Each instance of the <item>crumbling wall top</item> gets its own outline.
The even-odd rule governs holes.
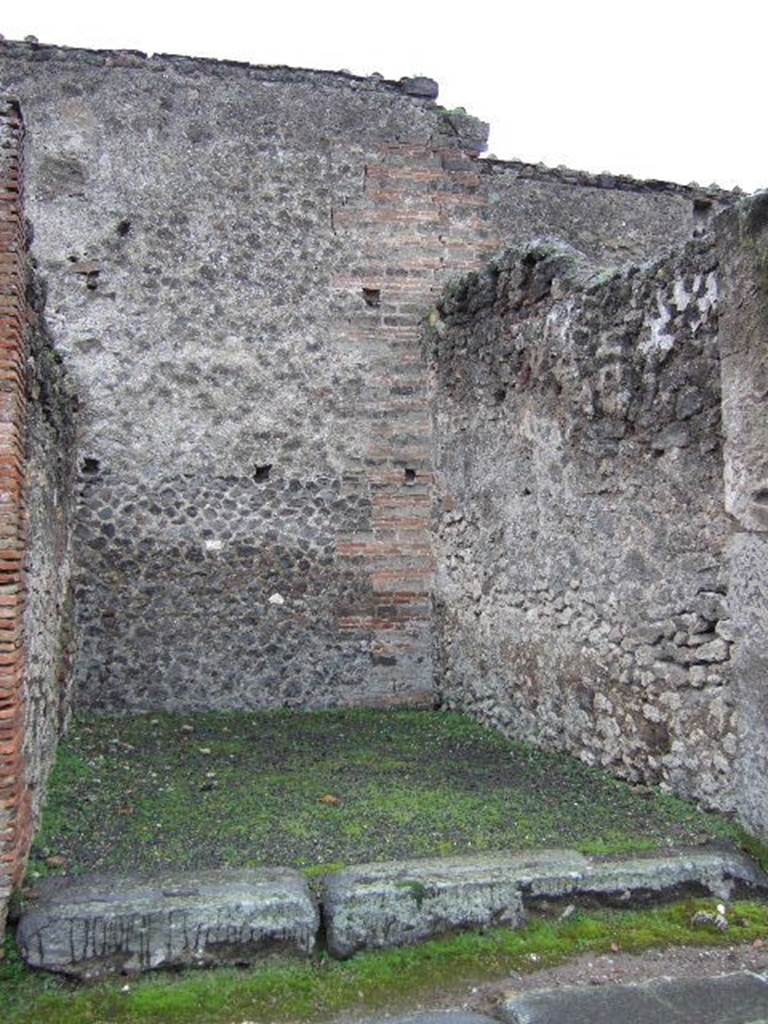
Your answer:
[[[553,168],[541,163],[533,163],[517,160],[505,160],[488,157],[482,161],[483,172],[488,176],[498,175],[511,176],[522,180],[556,182],[567,185],[618,191],[671,194],[701,202],[703,210],[709,205],[729,205],[744,194],[740,189],[727,190],[717,185],[702,186],[695,183],[683,184],[655,179],[637,179],[627,175],[613,174],[609,172],[594,173],[561,166]]]
[[[171,71],[190,76],[202,73],[219,77],[237,76],[258,81],[291,82],[308,82],[321,81],[326,85],[363,91],[374,90],[404,94],[419,100],[431,102],[437,98],[439,87],[433,79],[418,75],[402,78],[398,81],[390,80],[377,73],[366,76],[357,75],[345,70],[337,71],[297,68],[278,65],[259,65],[233,60],[197,57],[161,53],[149,54],[136,50],[96,50],[32,42],[0,39],[0,56],[44,63],[54,61],[113,68],[134,68],[161,73]]]

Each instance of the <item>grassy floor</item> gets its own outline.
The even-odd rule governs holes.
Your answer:
[[[5,1024],[87,1024],[230,1024],[242,1021],[265,1024],[294,1021],[308,1024],[350,1011],[402,1010],[436,995],[444,996],[481,982],[498,979],[513,971],[531,970],[559,963],[569,956],[582,953],[636,952],[657,946],[730,944],[764,938],[768,932],[768,907],[746,903],[733,905],[728,912],[732,925],[727,933],[690,928],[690,918],[697,908],[712,910],[712,904],[699,901],[648,911],[576,914],[564,921],[537,919],[519,931],[497,930],[482,934],[466,934],[412,948],[359,956],[345,963],[323,960],[301,963],[278,963],[251,970],[228,970],[152,976],[127,983],[125,979],[91,987],[74,988],[59,980],[25,972],[12,949],[0,967],[0,1019]]]
[[[63,856],[67,873],[109,869],[150,869],[159,865],[184,867],[289,864],[320,872],[329,864],[566,844],[593,853],[621,852],[740,836],[730,821],[649,789],[636,790],[565,755],[542,753],[509,741],[457,714],[421,712],[332,711],[315,713],[279,712],[247,714],[159,715],[130,718],[89,718],[76,722],[61,750],[31,868],[32,877],[47,872],[46,859]]]

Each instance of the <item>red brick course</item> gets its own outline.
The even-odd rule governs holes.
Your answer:
[[[32,836],[31,803],[23,775],[25,652],[23,621],[25,606],[24,566],[26,529],[24,493],[25,477],[26,365],[27,310],[26,305],[26,254],[22,188],[23,174],[23,125],[17,104],[0,100],[0,239],[0,895],[21,881]]]
[[[474,157],[462,152],[418,146],[386,145],[367,168],[363,202],[348,206],[335,223],[360,238],[363,256],[358,266],[350,267],[334,283],[339,294],[360,297],[359,312],[338,325],[342,342],[358,348],[369,366],[367,408],[372,425],[361,486],[367,490],[372,505],[370,533],[337,537],[337,555],[366,574],[373,596],[356,614],[345,608],[338,618],[338,629],[368,638],[373,672],[388,673],[387,665],[402,655],[430,658],[431,595],[434,567],[431,542],[432,426],[426,371],[420,348],[420,321],[448,278],[482,266],[489,252],[497,247],[496,239],[488,236]],[[430,702],[429,681],[423,677],[398,693],[396,702]],[[375,310],[362,303],[362,289],[379,291]],[[397,686],[405,683],[401,671]]]

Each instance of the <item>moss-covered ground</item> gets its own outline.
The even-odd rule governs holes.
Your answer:
[[[653,947],[679,945],[720,945],[764,939],[768,931],[768,907],[745,902],[729,907],[730,928],[727,933],[691,928],[690,919],[697,909],[713,910],[713,904],[699,901],[646,911],[575,913],[566,920],[534,919],[520,931],[496,930],[481,934],[469,933],[407,949],[360,955],[344,963],[320,958],[311,962],[276,962],[257,969],[187,972],[177,975],[161,974],[79,988],[58,979],[25,972],[10,942],[6,959],[0,963],[0,1020],[7,1024],[219,1024],[300,1022],[310,1024],[351,1012],[362,1013],[407,1009],[415,1004],[466,990],[467,986],[504,977],[512,971],[528,971],[557,964],[572,955],[586,953],[637,952]]]
[[[618,853],[718,839],[745,840],[732,822],[649,788],[632,788],[565,755],[542,753],[510,741],[457,714],[420,712],[330,711],[313,713],[283,712],[80,718],[62,744],[27,884],[48,873],[228,865],[293,864],[315,878],[336,865],[372,860],[568,844],[590,853]],[[768,908],[753,903],[731,908],[728,936],[689,928],[693,903],[659,910],[617,914],[577,914],[565,921],[535,919],[525,929],[458,936],[411,949],[359,956],[344,964],[320,957],[309,963],[277,962],[249,971],[189,972],[85,987],[24,969],[10,937],[0,967],[0,1020],[5,1024],[101,1024],[106,1021],[181,1024],[326,1020],[340,1013],[413,1005],[414,1001],[518,970],[553,964],[575,953],[605,951],[616,945],[629,952],[660,945],[751,941],[768,933]]]
[[[629,786],[566,755],[539,752],[512,742],[458,714],[408,711],[358,711],[230,713],[80,719],[61,748],[31,866],[31,876],[46,872],[48,858],[63,858],[68,874],[95,870],[288,864],[320,873],[330,865],[386,859],[568,844],[590,853],[624,852],[740,835],[725,817],[703,813],[692,805],[650,789]]]

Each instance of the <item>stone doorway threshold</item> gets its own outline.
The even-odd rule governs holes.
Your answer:
[[[357,952],[408,945],[466,929],[523,926],[527,912],[545,904],[629,906],[703,894],[725,900],[738,895],[768,895],[768,878],[746,855],[730,847],[703,847],[630,857],[590,857],[572,850],[550,850],[359,865],[326,875],[316,896],[302,873],[290,868],[223,869],[200,872],[169,872],[151,877],[112,875],[49,879],[41,884],[19,922],[16,940],[28,965],[85,979],[165,968],[255,963],[277,951],[309,958],[321,944],[332,957],[344,959]]]

